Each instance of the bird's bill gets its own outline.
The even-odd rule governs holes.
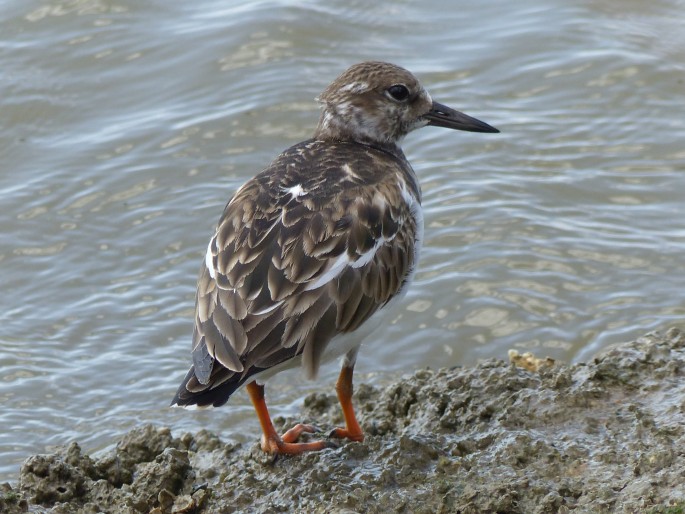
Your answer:
[[[428,120],[428,126],[434,126],[473,132],[494,133],[499,133],[500,131],[486,123],[470,116],[439,103],[434,102],[431,110],[423,117]]]

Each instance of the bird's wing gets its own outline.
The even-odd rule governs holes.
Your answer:
[[[198,282],[193,350],[196,386],[215,382],[219,370],[223,381],[229,376],[250,374],[250,370],[269,368],[301,353],[304,367],[310,375],[316,374],[324,348],[334,335],[354,330],[400,291],[415,265],[415,241],[421,229],[415,210],[419,208],[417,199],[409,193],[399,173],[371,187],[352,182],[343,187],[320,183],[288,184],[287,180],[277,185],[264,173],[244,185],[227,206],[214,236],[209,244]]]

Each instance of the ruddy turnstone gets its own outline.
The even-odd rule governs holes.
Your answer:
[[[308,377],[315,378],[321,362],[345,355],[336,387],[346,427],[333,429],[330,436],[362,441],[364,436],[351,404],[353,369],[361,342],[382,322],[383,314],[405,294],[416,268],[423,231],[420,187],[415,173],[398,144],[410,131],[429,125],[473,132],[499,132],[490,125],[436,102],[409,71],[385,62],[365,62],[352,66],[330,84],[318,99],[323,109],[313,138],[286,149],[263,171],[239,188],[224,210],[201,267],[197,289],[192,352],[193,363],[172,401],[172,406],[222,406],[236,390],[245,384],[263,430],[261,448],[272,454],[294,454],[328,447],[328,441],[296,442],[302,433],[315,431],[314,426],[299,424],[281,436],[275,432],[265,402],[263,380],[280,371],[300,364]]]

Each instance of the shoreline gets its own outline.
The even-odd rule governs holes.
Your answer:
[[[113,450],[96,459],[84,454],[76,442],[49,454],[31,456],[23,463],[18,484],[0,486],[0,512],[107,513],[149,512],[155,514],[229,512],[493,512],[530,513],[583,512],[683,512],[685,508],[685,449],[685,335],[675,328],[607,348],[587,363],[568,365],[546,361],[536,370],[495,359],[467,368],[420,370],[381,389],[363,384],[356,387],[354,401],[366,438],[363,443],[341,442],[335,448],[295,457],[270,458],[259,450],[258,433],[250,444],[224,444],[217,435],[204,430],[194,434],[173,434],[170,428],[142,425],[124,435]],[[335,394],[314,394],[307,396],[300,419],[274,419],[277,430],[287,429],[297,422],[312,422],[327,431],[343,422]]]

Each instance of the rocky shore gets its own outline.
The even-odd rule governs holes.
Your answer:
[[[340,442],[336,448],[296,457],[269,458],[260,452],[257,441],[247,445],[225,444],[213,433],[175,434],[168,427],[141,426],[124,435],[112,451],[99,459],[84,454],[76,442],[53,454],[32,456],[22,465],[19,484],[0,486],[0,512],[99,513],[217,513],[246,512],[483,513],[634,512],[660,514],[685,512],[685,335],[674,328],[605,350],[588,363],[571,365],[536,360],[506,362],[494,359],[472,368],[421,370],[382,389],[359,384],[354,399],[367,439],[362,443]],[[335,396],[318,394],[307,397],[300,419],[276,419],[277,428],[284,429],[299,421],[310,421],[328,430],[342,421]]]

